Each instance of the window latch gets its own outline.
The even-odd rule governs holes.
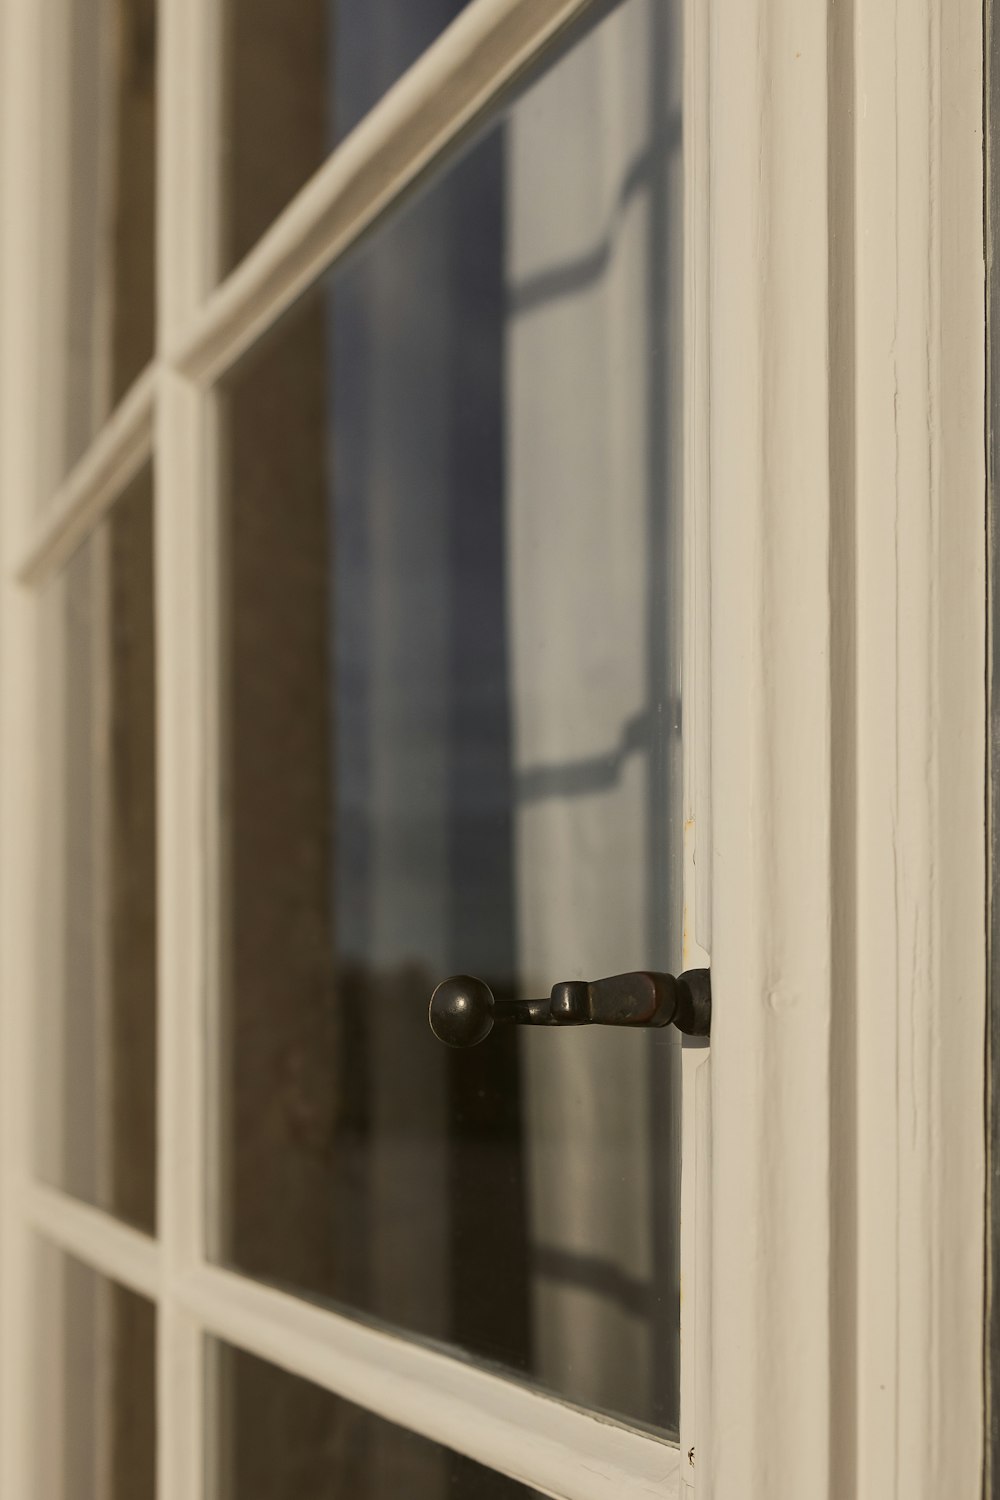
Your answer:
[[[639,1028],[661,1027],[672,1024],[689,1036],[707,1036],[710,1030],[711,1010],[710,970],[693,969],[676,976],[642,970],[592,981],[573,980],[556,983],[547,999],[497,1000],[485,981],[468,975],[453,976],[438,985],[431,998],[428,1015],[431,1029],[438,1039],[454,1047],[469,1047],[486,1039],[495,1024],[512,1023],[549,1026],[606,1025]]]

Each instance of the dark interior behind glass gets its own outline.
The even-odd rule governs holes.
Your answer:
[[[679,1053],[671,1034],[525,1034],[497,1028],[484,1046],[455,1053],[431,1037],[426,1004],[438,980],[463,970],[486,978],[500,997],[541,993],[557,980],[645,967],[680,968],[679,490],[681,423],[679,44],[668,0],[629,0],[544,75],[494,127],[308,297],[235,370],[221,391],[222,501],[223,1136],[217,1254],[246,1272],[502,1364],[580,1401],[670,1430],[678,1419]]]

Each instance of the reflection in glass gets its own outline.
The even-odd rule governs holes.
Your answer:
[[[668,0],[630,0],[569,51],[463,159],[378,233],[238,368],[223,390],[224,798],[224,1114],[218,1254],[249,1273],[335,1301],[525,1373],[575,1400],[671,1429],[678,1419],[678,1038],[672,1033],[496,1031],[482,1047],[454,1054],[431,1038],[425,1012],[434,983],[454,971],[482,975],[500,996],[545,994],[556,980],[680,964],[679,503],[681,465],[679,36]]]
[[[212,1342],[208,1351],[217,1388],[216,1409],[224,1415],[219,1451],[214,1455],[216,1470],[208,1486],[212,1500],[388,1500],[532,1500],[539,1493],[391,1423],[227,1344]]]
[[[225,114],[220,144],[224,216],[220,276],[241,259],[333,149],[463,8],[469,0],[313,0],[224,0]]]
[[[44,670],[41,684],[46,786],[41,901],[45,918],[38,1017],[38,1170],[45,1179],[151,1232],[155,1224],[156,1006],[155,698],[152,477],[145,469],[41,598]]]
[[[81,453],[131,383],[154,354],[157,0],[54,0],[46,6],[47,167],[42,185],[47,215],[44,254],[48,290],[42,347],[51,364],[44,384],[49,393],[42,491],[47,495]]]
[[[32,1500],[152,1500],[155,1495],[155,1387],[156,1335],[153,1305],[44,1243],[40,1243],[35,1257],[37,1337],[33,1346],[37,1440]]]

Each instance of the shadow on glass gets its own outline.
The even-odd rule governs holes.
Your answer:
[[[679,8],[669,0],[628,0],[561,57],[479,140],[304,301],[225,383],[219,405],[224,462],[222,727],[223,930],[222,1131],[216,1253],[244,1271],[464,1350],[532,1378],[578,1402],[674,1431],[678,1412],[679,1039],[671,1032],[497,1030],[482,1047],[453,1054],[430,1036],[426,1004],[439,979],[463,970],[484,977],[499,997],[546,994],[556,980],[682,966],[680,765],[681,177]]]

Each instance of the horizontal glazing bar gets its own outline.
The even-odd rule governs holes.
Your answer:
[[[151,454],[156,382],[156,366],[149,365],[131,386],[121,403],[58,489],[49,507],[43,512],[16,568],[16,577],[23,585],[36,586],[52,575],[70,556]]]
[[[106,1213],[71,1198],[55,1189],[35,1183],[26,1190],[25,1217],[33,1229],[47,1240],[108,1277],[149,1298],[156,1299],[160,1288],[160,1252],[155,1240]]]

